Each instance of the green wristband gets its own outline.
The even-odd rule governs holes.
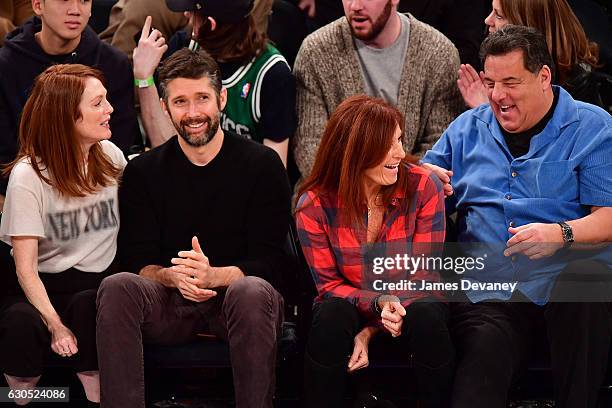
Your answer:
[[[139,88],[144,88],[155,85],[154,84],[154,81],[153,76],[149,76],[148,78],[144,79],[134,79],[134,84]]]

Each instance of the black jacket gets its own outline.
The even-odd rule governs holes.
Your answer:
[[[47,55],[35,40],[34,35],[42,29],[42,23],[38,17],[34,17],[7,35],[4,47],[0,48],[0,163],[4,164],[13,160],[17,153],[19,117],[32,88],[35,78],[49,66],[56,63],[78,63],[96,68],[103,72],[109,100],[114,109],[111,119],[112,141],[125,152],[134,144],[142,143],[134,105],[133,74],[127,55],[100,41],[94,31],[88,25],[82,34],[80,43],[70,55]],[[0,194],[5,194],[7,179],[0,180]]]

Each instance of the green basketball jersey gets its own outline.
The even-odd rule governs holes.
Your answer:
[[[249,63],[237,69],[233,74],[222,81],[223,87],[227,89],[227,104],[222,114],[221,127],[225,130],[231,131],[262,143],[264,136],[257,134],[257,125],[261,118],[261,87],[266,74],[276,63],[283,63],[288,65],[285,59],[276,48],[268,43],[264,51]]]

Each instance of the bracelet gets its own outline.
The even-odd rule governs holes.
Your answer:
[[[384,301],[391,302],[400,302],[400,300],[397,296],[393,295],[385,294],[380,294],[374,299],[373,308],[376,313],[380,315],[382,312],[382,310],[379,305],[379,302],[382,298]]]
[[[380,315],[382,313],[382,309],[380,309],[378,302],[378,301],[382,295],[379,295],[375,297],[373,301],[373,306],[374,312],[378,315]]]
[[[153,76],[149,76],[148,78],[144,79],[134,79],[134,84],[139,88],[146,88],[155,84],[154,81]]]

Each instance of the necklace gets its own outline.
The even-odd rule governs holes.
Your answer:
[[[367,211],[367,215],[369,219],[371,214],[373,206],[378,206],[378,203],[377,203],[380,192],[378,192],[375,196],[373,201],[373,205],[371,207],[368,202]]]

